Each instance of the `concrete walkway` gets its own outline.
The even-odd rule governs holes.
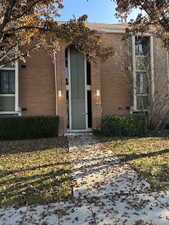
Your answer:
[[[42,225],[124,225],[145,225],[143,224],[169,225],[169,193],[151,193],[149,184],[126,164],[121,164],[118,158],[113,155],[113,152],[108,150],[92,136],[81,136],[79,137],[69,137],[69,143],[70,159],[73,165],[73,194],[74,196],[72,201],[56,203],[34,207],[23,207],[19,209],[10,208],[8,209],[0,209],[0,225],[31,225],[35,224]]]

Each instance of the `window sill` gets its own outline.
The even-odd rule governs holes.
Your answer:
[[[5,96],[9,97],[7,96],[11,97],[9,96],[15,96],[15,93],[9,93],[11,94],[7,93],[6,94],[4,93],[0,93],[0,97],[1,96],[7,97]]]
[[[133,115],[135,113],[147,113],[149,111],[147,110],[134,110],[132,111]]]
[[[18,112],[13,112],[9,111],[11,112],[4,111],[0,111],[0,115],[16,115],[14,114],[18,115],[20,113]]]

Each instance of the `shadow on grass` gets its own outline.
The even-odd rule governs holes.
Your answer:
[[[40,203],[46,203],[68,198],[72,196],[72,187],[71,182],[72,178],[85,177],[92,173],[94,175],[98,172],[108,167],[112,166],[132,160],[161,155],[169,153],[169,149],[164,149],[164,150],[153,152],[137,154],[116,154],[115,156],[120,157],[120,162],[117,157],[112,156],[104,157],[98,157],[82,160],[78,160],[72,163],[73,164],[79,164],[83,163],[83,165],[73,169],[70,172],[70,168],[67,169],[66,167],[71,165],[71,161],[68,160],[66,161],[48,164],[27,168],[23,168],[16,170],[12,170],[8,171],[0,170],[0,175],[1,179],[0,186],[5,188],[0,190],[0,197],[1,205],[20,205]],[[76,177],[72,177],[71,173],[76,171]],[[31,175],[35,170],[39,170],[37,172],[38,174]],[[63,169],[55,168],[55,166],[63,166]],[[93,162],[93,165],[87,165],[88,162]],[[31,174],[26,175],[26,171],[33,171],[29,173]],[[48,168],[47,173],[44,169]],[[20,173],[18,177],[17,173]],[[107,141],[111,139],[107,139]]]
[[[144,158],[148,157],[152,157],[161,155],[169,153],[169,149],[165,149],[161,150],[152,152],[144,153],[139,153],[123,154],[117,154],[115,153],[116,156],[120,158],[121,159],[119,160],[128,161],[136,159]],[[129,138],[125,137],[120,139],[120,138],[113,137],[115,138],[109,137],[101,137],[98,139],[102,142],[100,143],[105,143],[114,141],[114,142],[111,147],[113,152],[113,150],[114,148],[122,146],[126,144],[126,140],[132,139],[133,140],[137,140],[142,138]],[[169,140],[169,137],[164,137],[165,140]],[[148,136],[147,138],[149,138]]]
[[[61,166],[67,166],[72,164],[76,164],[88,162],[92,162],[96,161],[101,160],[111,159],[113,157],[95,157],[97,158],[92,158],[89,160],[90,159],[80,160],[72,163],[71,161],[60,162],[38,166],[26,168],[22,168],[17,170],[9,170],[3,171],[5,170],[0,170],[0,176],[1,178],[9,175],[13,175],[20,172],[32,171],[33,170],[46,168],[50,167]],[[65,171],[61,169],[60,172]],[[83,166],[86,168],[87,168],[87,166]],[[0,184],[1,186],[1,181]],[[58,172],[59,174],[59,171]]]
[[[104,169],[127,161],[140,158],[157,156],[163,154],[169,153],[169,149],[165,149],[157,152],[153,152],[144,154],[131,154],[133,155],[119,154],[115,156],[120,157],[121,161],[116,160],[119,158],[113,158],[113,156],[107,157],[101,157],[93,158],[86,160],[80,160],[75,162],[75,164],[85,162],[92,162],[99,161],[90,165],[84,165],[74,169],[70,170],[65,168],[61,169],[55,170],[54,166],[61,165],[67,166],[71,164],[70,161],[55,163],[57,164],[49,164],[38,167],[27,168],[18,170],[10,171],[5,171],[1,170],[0,175],[3,180],[0,182],[0,186],[8,186],[4,190],[0,192],[1,205],[17,205],[19,206],[27,204],[46,203],[68,198],[72,197],[72,188],[71,184],[72,178],[76,178],[85,177],[91,174],[95,174]],[[30,175],[26,176],[24,172],[29,171],[33,171],[37,169],[43,169],[48,167],[52,167],[50,172],[45,173],[45,171],[40,174]],[[72,176],[71,172],[76,172],[76,177]],[[18,177],[14,175],[18,173],[22,173]],[[7,177],[3,179],[4,176],[9,176],[9,178]]]
[[[95,136],[96,138],[97,139],[104,143],[104,142],[111,141],[119,140],[123,141],[133,139],[134,141],[134,139],[138,140],[136,139],[153,138],[161,138],[163,140],[169,140],[169,130],[164,130],[166,131],[150,132],[147,134],[143,136],[137,137],[138,136],[134,137],[129,137],[125,136],[127,137],[123,136],[115,137],[109,136],[97,135]]]
[[[0,206],[20,206],[28,204],[39,204],[44,203],[51,202],[71,197],[72,192],[71,181],[71,167],[70,162],[68,163],[63,160],[68,152],[68,142],[67,138],[63,137],[56,137],[58,138],[35,139],[31,140],[9,141],[0,141],[0,156],[10,164],[8,157],[8,155],[20,153],[18,155],[19,161],[15,163],[20,163],[21,168],[16,169],[12,169],[11,165],[9,166],[10,170],[0,170]],[[26,166],[22,162],[22,155],[28,153],[28,157],[32,154],[36,155],[36,151],[43,155],[44,151],[50,149],[57,150],[59,155],[53,156],[57,158],[52,160],[53,162],[46,163],[48,159],[47,158],[39,164],[38,160],[36,165],[34,160],[34,165]],[[35,160],[37,160],[35,156]],[[24,163],[24,157],[23,160]]]
[[[0,155],[13,154],[19,153],[30,152],[41,150],[42,151],[47,149],[62,148],[66,150],[68,153],[68,141],[66,137],[58,137],[54,138],[50,138],[38,139],[26,140],[8,141],[0,141]]]
[[[22,174],[17,177],[13,177],[5,180],[0,182],[0,186],[5,187],[4,189],[1,189],[0,194],[0,205],[9,206],[15,205],[16,206],[20,206],[28,204],[42,203],[46,203],[59,200],[70,198],[72,193],[71,187],[70,182],[71,184],[71,171],[67,169],[62,169],[54,171],[54,170],[47,173],[40,174],[36,174],[31,176],[29,175],[23,176]],[[6,171],[0,171],[2,174],[6,174]],[[11,173],[10,176],[11,177]]]
[[[118,157],[123,161],[128,161],[138,159],[144,158],[149,157],[147,158],[157,156],[169,153],[169,149],[165,149],[163,150],[152,152],[147,153],[133,154],[135,153],[131,154],[116,154],[117,158]]]

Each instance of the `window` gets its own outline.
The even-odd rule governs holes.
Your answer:
[[[65,51],[65,70],[64,68],[65,81],[66,85],[69,85],[69,75],[68,62],[68,47]]]
[[[148,89],[147,74],[144,72],[136,72],[136,92],[137,100],[136,98],[137,106],[137,110],[143,110],[147,109],[148,105]]]
[[[150,41],[148,40],[151,38],[147,37],[143,37],[137,36],[135,38],[135,51],[136,55],[140,55],[147,56],[145,55],[149,54]]]
[[[15,69],[13,68],[4,68],[0,70],[0,112],[14,112],[15,110]]]
[[[87,59],[87,85],[91,85],[91,64]]]
[[[88,90],[87,93],[87,102],[88,108],[87,106],[88,110],[88,128],[92,128],[92,95],[91,90]]]
[[[15,94],[15,71],[13,70],[1,70],[0,73],[0,94]]]
[[[139,111],[143,111],[148,109],[149,99],[149,87],[150,63],[150,37],[146,36],[148,37],[134,37],[134,42],[133,42],[135,50],[133,51],[134,55],[133,62],[134,74],[133,72],[134,78],[134,110]]]

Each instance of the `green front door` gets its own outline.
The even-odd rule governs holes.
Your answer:
[[[70,128],[73,130],[83,130],[87,129],[87,123],[86,94],[86,76],[85,71],[86,61],[84,56],[73,48],[70,48],[70,98]]]

